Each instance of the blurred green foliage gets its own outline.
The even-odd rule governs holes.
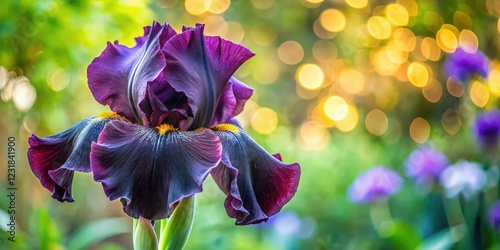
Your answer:
[[[178,1],[174,0],[140,1],[7,0],[0,9],[0,79],[2,95],[0,124],[1,152],[5,152],[5,137],[16,137],[17,167],[16,184],[18,188],[16,213],[18,242],[9,245],[3,236],[0,240],[2,249],[72,249],[130,249],[132,245],[132,220],[125,216],[118,201],[108,202],[100,185],[93,182],[90,174],[77,173],[73,186],[75,202],[61,204],[50,198],[50,192],[42,188],[31,172],[26,158],[27,140],[31,133],[46,136],[62,131],[81,119],[109,109],[96,103],[86,85],[86,66],[106,47],[106,42],[117,40],[129,46],[134,44],[134,37],[142,34],[142,27],[151,24],[153,20],[170,23],[179,31],[183,25],[192,26],[197,22],[207,23],[207,33],[221,36],[242,44],[257,54],[237,72],[237,76],[255,89],[253,104],[271,109],[280,120],[270,134],[262,135],[260,128],[272,125],[255,123],[253,110],[243,114],[241,119],[249,133],[271,153],[280,152],[286,162],[299,162],[303,170],[298,193],[277,217],[265,224],[238,228],[226,214],[223,205],[224,195],[209,177],[205,183],[203,193],[197,196],[196,219],[186,249],[410,249],[419,246],[423,249],[469,248],[468,243],[459,243],[454,233],[464,228],[447,228],[440,194],[419,190],[411,180],[406,180],[403,189],[388,202],[394,221],[384,227],[382,235],[372,226],[368,206],[350,204],[346,197],[347,187],[359,172],[380,163],[401,171],[406,155],[424,141],[430,142],[444,151],[451,160],[466,159],[481,162],[485,159],[470,136],[470,120],[479,109],[499,107],[496,79],[485,79],[479,84],[489,84],[486,102],[467,88],[461,97],[452,93],[441,68],[447,54],[445,44],[425,55],[420,47],[426,37],[435,39],[433,45],[438,46],[438,31],[447,23],[458,31],[469,30],[478,38],[478,48],[490,56],[494,70],[498,69],[500,4],[494,0],[411,1],[395,1],[408,11],[408,23],[404,25],[389,24],[390,32],[402,27],[411,31],[417,47],[401,54],[406,56],[392,73],[385,74],[392,62],[379,62],[378,51],[397,41],[393,33],[387,38],[379,39],[377,31],[367,32],[370,16],[383,16],[389,1],[293,0]],[[329,120],[325,122],[322,107],[327,97],[340,96],[356,110],[354,127],[345,129]],[[437,100],[426,95],[426,89],[413,85],[408,69],[411,62],[422,62],[441,91]],[[323,70],[324,78],[319,88],[306,89],[298,76],[302,64],[315,64]],[[357,93],[342,88],[341,71],[354,68],[364,76],[362,92]],[[369,112],[376,109],[382,110],[388,123],[381,134],[374,134],[366,120]],[[321,24],[321,15],[328,9],[341,10],[347,23],[339,32],[330,32],[324,28],[336,29],[340,18]],[[7,83],[10,78],[26,82],[19,76],[26,76],[36,95],[30,89],[15,96]],[[422,138],[411,134],[411,124],[417,116],[424,118],[430,128]],[[289,59],[278,53],[285,41],[296,41],[301,49],[283,50],[296,58]],[[0,188],[6,191],[6,162],[4,153],[0,156]],[[491,249],[498,247],[498,233],[488,229],[484,240]],[[0,196],[0,209],[6,211],[8,200]],[[0,217],[2,229],[8,217],[3,211]],[[488,202],[499,194],[486,195]],[[304,126],[309,121],[315,122],[313,127]],[[364,3],[364,7],[356,8],[352,5]],[[320,106],[320,115],[315,111]]]

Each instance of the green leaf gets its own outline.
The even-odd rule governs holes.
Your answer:
[[[183,249],[189,237],[193,223],[194,219],[194,215],[195,199],[194,194],[193,196],[187,197],[181,200],[175,209],[172,215],[168,221],[165,219],[161,220],[161,230],[159,244],[159,249],[162,250],[166,249],[171,250],[178,250]]]
[[[158,249],[158,241],[153,226],[150,221],[140,216],[139,219],[134,219],[134,224],[133,228],[134,228],[133,236],[134,250],[151,250]]]
[[[451,249],[455,243],[462,239],[466,232],[468,228],[464,225],[460,225],[447,229],[443,230],[435,234],[430,236],[426,239],[418,246],[417,250],[444,250]]]
[[[104,239],[117,235],[131,232],[129,225],[130,222],[128,218],[113,218],[109,219],[105,219],[89,223],[84,226],[77,231],[70,239],[67,246],[68,249],[86,249],[90,246]]]

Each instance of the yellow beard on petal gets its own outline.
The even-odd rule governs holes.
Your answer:
[[[236,133],[240,132],[239,131],[238,127],[232,124],[228,124],[227,123],[223,124],[219,124],[212,127],[210,128],[214,131],[230,131]]]
[[[117,114],[118,113],[112,112],[103,112],[96,116],[103,119],[124,119],[124,118]]]
[[[169,131],[175,131],[179,129],[174,128],[172,125],[168,124],[162,124],[158,126],[156,126],[157,131],[158,129],[159,134],[164,134]]]

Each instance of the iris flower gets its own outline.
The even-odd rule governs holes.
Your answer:
[[[412,178],[420,185],[426,185],[430,184],[434,181],[439,179],[441,173],[449,164],[448,158],[441,152],[430,144],[425,144],[414,151],[409,155],[405,162],[405,169],[407,176]]]
[[[170,25],[154,22],[151,26],[145,27],[143,36],[136,38],[136,45],[130,48],[115,42],[109,43],[100,56],[94,59],[88,67],[88,85],[95,99],[102,105],[109,105],[112,111],[80,121],[65,131],[43,138],[32,135],[29,139],[28,159],[32,170],[43,186],[52,192],[52,197],[60,201],[73,202],[71,186],[74,172],[92,172],[94,180],[101,183],[105,193],[110,200],[121,199],[125,213],[134,218],[143,217],[150,220],[168,218],[179,201],[202,191],[202,184],[209,173],[227,196],[224,203],[228,215],[236,220],[236,224],[241,225],[263,222],[276,213],[293,197],[297,189],[300,175],[300,167],[298,163],[284,164],[279,155],[270,155],[246,134],[234,117],[241,112],[246,101],[251,97],[253,90],[232,76],[239,66],[255,54],[244,47],[217,37],[203,35],[204,25],[198,24],[192,28],[184,26],[181,33],[176,33]]]
[[[462,160],[446,168],[442,173],[440,177],[440,181],[445,190],[446,196],[450,198],[455,197],[461,193],[467,200],[471,200],[486,184],[487,180],[487,176],[485,172],[481,169],[480,164],[466,161]]]
[[[499,154],[497,152],[500,147],[500,109],[492,109],[481,113],[477,116],[474,123],[473,132],[477,141],[481,148],[488,152],[495,154]]]
[[[348,194],[350,201],[356,203],[367,203],[384,200],[398,192],[403,182],[402,177],[396,172],[384,166],[377,166],[358,175],[354,182],[349,186]]]
[[[489,69],[489,60],[487,56],[479,50],[478,50],[473,53],[465,50],[459,47],[454,53],[450,54],[445,63],[444,68],[447,75],[463,83],[467,83],[474,75],[478,75],[484,78],[487,77]]]
[[[492,204],[488,210],[488,220],[491,226],[497,230],[499,230],[500,228],[500,200],[499,200]]]

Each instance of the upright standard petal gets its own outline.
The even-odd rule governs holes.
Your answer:
[[[106,125],[97,142],[92,144],[91,157],[91,165],[95,181],[102,182],[104,190],[110,201],[121,197],[125,213],[135,218],[141,216],[150,220],[156,220],[169,217],[174,207],[181,199],[202,191],[201,185],[211,169],[218,165],[220,160],[222,148],[218,137],[210,129],[199,129],[195,131],[179,131],[166,124],[153,128],[117,121]]]
[[[222,189],[227,196],[225,203],[225,207],[229,216],[236,219],[236,225],[254,224],[266,221],[271,216],[279,212],[284,205],[293,197],[297,190],[300,176],[300,167],[298,163],[289,164],[285,164],[275,156],[269,154],[255,142],[239,127],[233,124],[223,124],[211,127],[219,137],[223,147],[221,162],[211,173],[218,186]]]
[[[184,28],[184,31],[170,39],[165,45],[163,49],[167,63],[165,74],[166,79],[176,91],[185,93],[194,116],[194,121],[190,128],[207,127],[210,125],[223,91],[230,78],[240,65],[254,55],[254,54],[244,47],[222,39],[219,37],[206,37],[203,35],[204,25],[198,23],[195,28]]]
[[[228,83],[223,91],[210,126],[228,122],[229,120],[233,118],[242,111],[245,103],[251,97],[253,93],[253,89],[251,88],[234,77],[231,77]]]
[[[112,110],[132,121],[138,123],[142,123],[145,116],[139,108],[139,104],[145,97],[145,91],[148,83],[160,78],[166,64],[164,56],[161,50],[162,46],[172,37],[177,33],[167,24],[161,25],[157,22],[153,22],[152,26],[144,28],[144,36],[136,39],[136,47],[130,48],[119,44],[116,40],[114,44],[108,43],[106,48],[99,57],[95,58],[89,66],[87,71],[89,87],[96,100],[103,105],[109,105]],[[168,84],[159,82],[156,84]]]
[[[71,187],[74,171],[85,172],[91,172],[89,158],[91,143],[97,140],[99,134],[107,123],[113,120],[123,119],[116,114],[108,112],[95,117],[84,119],[63,132],[44,138],[40,138],[34,135],[29,138],[30,147],[27,154],[29,163],[32,170],[36,177],[39,178],[42,185],[53,193],[51,196],[61,202],[66,201],[72,202],[74,200],[71,194]]]

